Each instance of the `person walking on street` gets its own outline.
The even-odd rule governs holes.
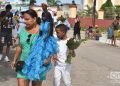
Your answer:
[[[39,33],[39,22],[37,20],[38,17],[36,12],[35,11],[30,9],[30,10],[25,11],[25,13],[23,15],[25,22],[26,26],[24,28],[23,27],[19,33],[19,43],[16,47],[16,49],[12,63],[12,65],[11,63],[13,69],[15,69],[18,61],[26,61],[26,59],[27,59],[31,48],[35,41],[35,40],[37,37]],[[26,79],[26,77],[22,71],[23,70],[16,70],[17,74],[17,76],[18,86],[29,86],[30,80]],[[37,81],[32,81],[32,86],[41,86],[42,81],[40,79],[39,81],[35,80]]]
[[[13,8],[12,7],[9,3],[8,6],[7,4],[5,8],[6,10],[1,12],[0,17],[2,17],[1,26],[1,33],[0,48],[0,60],[2,60],[3,54],[3,46],[6,46],[6,51],[4,60],[8,62],[10,61],[9,56],[10,47],[12,44],[12,30],[14,26],[13,21],[13,13],[9,11]]]
[[[68,50],[69,50],[66,44],[67,44],[67,42],[69,39],[66,34],[67,34],[67,26],[63,24],[58,24],[60,25],[56,26],[56,30],[55,28],[56,32],[58,41],[57,42],[59,46],[58,49],[59,47],[59,52],[57,53],[57,57],[55,57],[57,58],[53,57],[53,61],[55,62],[54,77],[53,79],[54,83],[53,81],[53,86],[60,86],[61,78],[62,76],[65,86],[71,86],[71,79],[70,75],[71,71],[71,64],[70,64],[66,62],[68,54]]]
[[[81,28],[80,23],[80,21],[77,15],[76,15],[74,27],[74,33],[73,34],[74,38],[80,40],[81,39],[80,32]]]
[[[119,23],[119,16],[116,16],[116,18],[113,22],[112,24],[113,26],[113,33],[112,40],[112,44],[113,46],[117,46],[116,43],[116,39],[118,35]]]

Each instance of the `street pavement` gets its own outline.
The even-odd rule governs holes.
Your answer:
[[[120,47],[114,47],[107,44],[106,43],[93,40],[89,40],[84,43],[82,43],[80,47],[74,52],[76,52],[76,56],[72,61],[72,69],[71,74],[72,82],[72,86],[120,86],[120,51]],[[10,64],[11,63],[4,62],[4,60],[3,59],[0,63],[0,86],[17,86],[16,74],[14,70],[11,69]],[[43,86],[53,86],[53,69],[48,73],[47,78],[48,79],[43,82]],[[11,49],[11,55],[10,53],[11,60],[13,59],[14,49]],[[71,31],[68,33],[70,37],[72,36],[72,32]],[[61,86],[64,86],[64,84],[62,80],[61,82]],[[82,38],[84,38],[84,33],[82,33]]]

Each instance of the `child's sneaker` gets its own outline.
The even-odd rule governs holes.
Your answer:
[[[0,62],[2,60],[2,56],[4,55],[0,54]]]
[[[5,59],[3,59],[7,62],[11,62],[10,61],[8,57],[9,56],[5,56]]]

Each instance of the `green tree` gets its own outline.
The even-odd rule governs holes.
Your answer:
[[[21,0],[24,5],[26,1],[29,1],[27,0]]]
[[[89,17],[93,14],[93,7],[90,7],[89,5],[85,6],[88,8],[85,10],[86,16],[90,16]]]
[[[36,2],[36,0],[21,0],[23,3],[24,5],[26,1],[29,1],[29,6],[33,6]]]
[[[59,0],[47,0],[48,4],[51,5],[57,5],[61,3],[61,1]]]
[[[100,10],[103,10],[104,12],[104,18],[111,19],[114,17],[115,13],[115,9],[111,1],[112,0],[108,0],[101,6]]]
[[[116,15],[120,16],[120,5],[116,5],[115,7],[115,11]]]
[[[86,5],[86,9],[82,10],[80,10],[77,14],[81,17],[93,17],[93,7],[92,7],[88,5]],[[98,15],[97,10],[95,13],[95,17],[99,16]]]
[[[103,10],[107,7],[113,7],[113,5],[111,1],[112,0],[107,0],[101,7],[100,9]]]
[[[48,4],[50,5],[54,5],[55,4],[55,0],[47,0]]]
[[[30,0],[30,1],[29,5],[32,6],[36,3],[36,0]]]

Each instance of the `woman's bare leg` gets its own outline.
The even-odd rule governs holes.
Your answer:
[[[18,81],[18,86],[29,86],[29,81],[28,80],[24,80],[24,79],[19,78],[17,79]]]
[[[116,37],[114,37],[114,46],[118,46],[116,44]]]
[[[32,86],[42,86],[42,81],[32,81]]]
[[[17,81],[18,79],[18,86],[25,86],[25,82],[24,84],[25,80],[23,79],[18,78]]]
[[[111,45],[113,46],[114,39],[114,35],[111,40]]]
[[[25,80],[25,86],[29,86],[30,80]]]

